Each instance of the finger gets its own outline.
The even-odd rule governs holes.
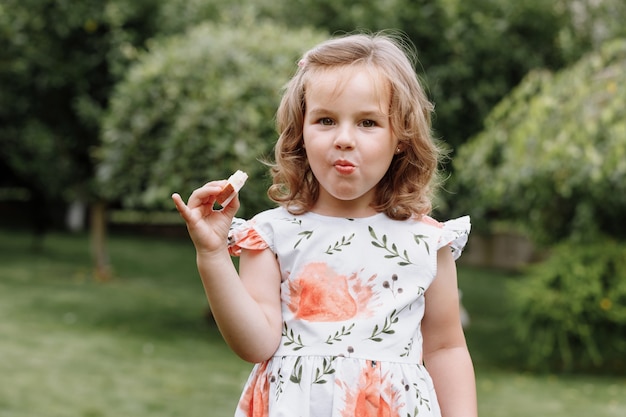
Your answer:
[[[226,206],[222,208],[222,212],[227,215],[233,217],[240,207],[240,203],[239,196],[237,193],[232,199]]]
[[[202,206],[213,206],[216,197],[221,191],[226,181],[212,181],[197,189],[193,191],[187,203],[188,207],[192,209]]]
[[[189,210],[187,206],[184,202],[181,197],[178,193],[173,193],[171,197],[172,197],[173,200],[177,210],[186,222],[188,219],[188,212]]]

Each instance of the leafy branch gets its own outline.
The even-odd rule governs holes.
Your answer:
[[[343,246],[347,246],[351,244],[351,240],[353,239],[354,235],[354,233],[348,237],[344,236],[342,237],[341,241],[339,241],[335,242],[334,246],[330,244],[325,253],[331,255],[335,252],[341,252]]]
[[[302,379],[303,367],[300,362],[301,362],[302,357],[301,356],[296,359],[294,366],[294,367],[290,376],[290,381],[299,385]]]
[[[313,233],[313,231],[303,231],[299,233],[298,232],[298,236],[302,236],[297,242],[294,246],[294,249],[301,243],[303,239],[310,239]]]
[[[292,350],[296,351],[301,349],[305,347],[301,339],[301,337],[299,334],[296,339],[294,334],[293,329],[289,329],[286,322],[283,323],[283,329],[282,336],[288,339],[283,345],[286,346],[295,345]]]
[[[427,253],[430,254],[430,249],[428,244],[427,241],[428,236],[424,235],[421,235],[413,234],[415,242],[419,245],[422,243],[424,243]]]
[[[413,386],[416,392],[416,399],[418,399],[419,403],[419,405],[425,405],[428,409],[430,412],[430,401],[428,398],[424,397],[419,388],[417,383],[413,383]]]
[[[414,340],[412,339],[411,339],[408,344],[408,345],[404,347],[404,353],[403,353],[399,356],[404,357],[408,357],[410,354],[412,350]]]
[[[323,363],[323,367],[320,371],[320,368],[316,368],[315,377],[312,383],[319,384],[323,384],[327,382],[327,380],[323,378],[326,375],[330,375],[336,372],[332,365],[332,361],[334,357],[330,359],[324,358]]]
[[[335,332],[334,337],[333,335],[329,335],[325,343],[328,344],[332,344],[336,342],[342,341],[342,337],[346,336],[351,334],[351,330],[356,325],[353,323],[347,328],[343,325],[340,331]]]
[[[398,261],[398,265],[403,266],[414,264],[410,261],[407,250],[404,250],[401,254],[395,243],[391,243],[391,247],[388,246],[387,237],[384,233],[379,240],[374,230],[371,226],[368,226],[368,229],[372,238],[371,244],[376,247],[386,250],[388,253],[384,258],[399,258],[402,260]]]
[[[280,370],[279,371],[277,375],[276,391],[275,396],[276,400],[278,400],[280,396],[283,392],[283,388],[284,384],[283,376]]]
[[[382,327],[379,327],[379,325],[375,325],[371,335],[368,339],[369,339],[375,342],[380,342],[384,339],[380,336],[383,334],[393,334],[396,332],[390,327],[398,322],[398,315],[402,310],[398,311],[394,309],[389,317],[385,318],[385,321]]]

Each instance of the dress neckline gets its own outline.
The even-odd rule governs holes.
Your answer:
[[[335,216],[327,215],[322,214],[310,211],[300,215],[303,216],[314,217],[314,218],[334,220],[343,220],[360,222],[367,221],[383,217],[387,217],[385,213],[381,212],[375,213],[371,215],[362,217]]]

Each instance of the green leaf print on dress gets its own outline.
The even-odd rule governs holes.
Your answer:
[[[407,346],[404,347],[404,353],[401,354],[400,357],[409,357],[412,350],[413,346],[414,339],[412,339],[408,342]]]
[[[329,245],[325,252],[327,254],[331,255],[335,252],[341,252],[343,246],[347,246],[350,245],[352,239],[355,235],[353,232],[349,237],[343,236],[340,241],[336,241],[334,245]]]
[[[328,382],[323,376],[334,374],[335,370],[332,365],[333,364],[334,356],[329,358],[323,358],[323,368],[316,368],[315,373],[315,377],[313,381],[314,384],[324,384]]]
[[[395,308],[387,318],[386,316],[383,326],[375,325],[371,335],[368,339],[376,342],[380,342],[384,339],[380,336],[383,334],[394,334],[395,330],[392,329],[392,325],[396,324],[399,320],[398,316],[404,308],[398,311]]]
[[[282,344],[285,346],[296,345],[292,349],[295,351],[299,350],[305,347],[303,343],[300,335],[295,336],[293,329],[289,329],[287,323],[283,321],[283,327],[282,336],[287,340]]]
[[[296,249],[300,244],[303,240],[307,240],[311,238],[313,234],[313,230],[307,230],[300,232],[296,235],[301,237],[300,238],[294,245],[293,248]],[[302,220],[301,220],[294,218],[285,218],[287,219],[282,219],[288,222],[301,227],[302,225]]]
[[[370,241],[372,245],[378,248],[386,250],[389,253],[384,257],[389,259],[394,258],[399,258],[402,260],[398,261],[398,265],[403,266],[412,265],[413,263],[409,258],[408,253],[406,249],[400,253],[395,243],[392,243],[390,248],[388,245],[387,239],[387,235],[383,234],[379,239],[374,230],[371,226],[368,226],[369,233],[374,240]]]
[[[331,345],[336,342],[339,342],[343,340],[343,337],[347,336],[351,334],[351,330],[354,328],[355,324],[356,323],[352,323],[349,327],[343,326],[342,327],[340,331],[335,332],[334,337],[333,335],[329,335],[325,343],[327,344],[331,344]]]
[[[303,231],[299,233],[297,235],[302,237],[295,243],[294,248],[295,250],[298,246],[303,240],[304,239],[310,239],[313,233],[313,231]]]
[[[302,357],[298,357],[295,363],[290,377],[290,381],[296,384],[300,384],[302,377],[303,371],[303,367],[301,363]]]
[[[430,254],[430,250],[427,240],[430,237],[425,235],[419,234],[413,234],[414,239],[417,244],[419,245],[422,243],[424,243],[427,253]]]

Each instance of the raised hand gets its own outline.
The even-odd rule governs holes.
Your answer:
[[[224,180],[210,182],[195,190],[191,195],[186,205],[178,193],[173,193],[172,198],[178,211],[186,223],[189,234],[198,252],[213,252],[227,249],[227,242],[228,232],[234,216],[240,205],[238,197],[234,198],[227,206],[221,209],[215,209],[216,197],[228,182]]]

